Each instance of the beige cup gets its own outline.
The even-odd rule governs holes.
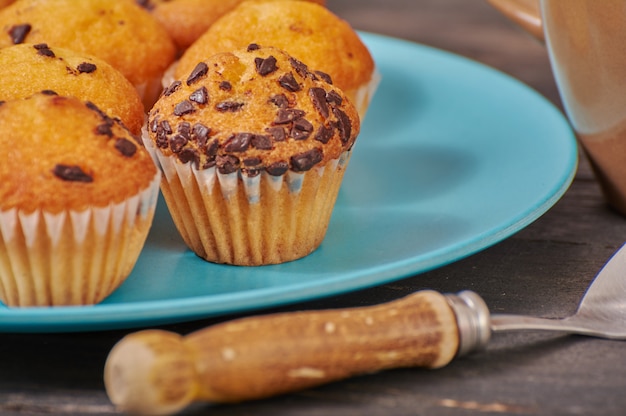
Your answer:
[[[609,204],[622,214],[626,215],[626,17],[626,0],[487,0],[495,7],[545,44],[549,54],[554,75],[566,113],[592,166]]]

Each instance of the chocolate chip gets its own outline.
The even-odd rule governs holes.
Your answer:
[[[115,143],[115,147],[123,156],[127,157],[131,157],[135,154],[137,150],[137,146],[132,142],[127,139],[123,138],[118,138]]]
[[[182,82],[180,81],[174,81],[164,90],[163,94],[164,96],[168,96],[172,94],[179,89],[182,84]]]
[[[176,105],[174,109],[174,115],[179,116],[180,116],[191,113],[195,111],[195,109],[193,105],[190,101],[185,100]]]
[[[177,156],[181,163],[186,164],[184,163],[192,162],[197,167],[200,159],[197,153],[194,149],[189,148],[185,148],[179,152]]]
[[[209,128],[204,125],[200,123],[195,123],[192,129],[192,133],[191,137],[198,145],[198,146],[202,147],[206,146],[210,132],[211,132],[210,128]]]
[[[293,122],[293,121],[302,117],[306,114],[303,110],[295,109],[281,109],[277,112],[277,116],[273,122],[273,124],[287,124]]]
[[[266,167],[266,172],[272,176],[280,176],[284,174],[288,171],[289,167],[288,163],[284,161],[280,161],[272,164]]]
[[[86,183],[93,182],[92,176],[84,172],[81,167],[75,165],[71,165],[57,164],[52,171],[55,176],[61,179],[66,181],[77,182],[81,182]]]
[[[272,141],[270,137],[266,135],[261,135],[258,134],[254,135],[251,141],[251,146],[254,148],[261,150],[270,150],[273,148]]]
[[[260,49],[260,47],[259,45],[255,43],[248,44],[247,51],[250,52]]]
[[[191,124],[188,122],[184,121],[184,122],[179,123],[177,127],[177,132],[187,139],[188,141],[191,137]]]
[[[312,101],[314,106],[318,111],[324,118],[328,118],[329,114],[329,109],[328,104],[326,100],[326,95],[327,97],[326,91],[322,88],[314,87],[309,90],[309,95]]]
[[[270,127],[265,130],[273,139],[275,141],[280,142],[285,140],[286,138],[286,134],[284,128],[279,126],[275,126],[277,127]]]
[[[232,89],[232,85],[230,82],[226,81],[222,81],[219,85],[219,89],[225,91],[231,91]]]
[[[326,126],[322,125],[318,130],[315,135],[314,139],[322,143],[326,144],[333,137],[334,133],[334,128],[331,126]]]
[[[109,137],[113,137],[112,124],[110,123],[102,123],[96,127],[95,132],[98,135],[104,135]]]
[[[278,68],[276,64],[278,62],[274,56],[270,56],[264,59],[259,57],[255,58],[255,63],[257,72],[262,76],[266,76],[276,71]]]
[[[43,95],[52,96],[58,96],[59,94],[55,91],[48,89],[44,89],[46,90],[42,90],[41,92]]]
[[[319,149],[315,148],[308,151],[295,155],[290,158],[291,168],[296,172],[302,172],[310,170],[315,165],[323,160],[323,152]]]
[[[327,95],[326,99],[329,104],[339,106],[343,103],[343,98],[335,91],[331,91],[327,93]]]
[[[158,129],[156,133],[156,137],[155,142],[157,146],[158,147],[163,149],[168,147],[169,145],[169,140],[167,135],[163,129]]]
[[[187,85],[190,85],[198,81],[208,73],[208,66],[205,62],[201,62],[196,65],[196,66],[191,73],[187,79],[186,82]]]
[[[337,119],[337,127],[340,134],[340,138],[343,143],[347,143],[350,140],[352,125],[350,120],[346,113],[340,109],[333,109],[333,113]]]
[[[253,134],[249,133],[238,133],[231,135],[224,145],[224,149],[228,152],[243,152],[247,150],[252,140]]]
[[[217,111],[224,112],[236,112],[240,110],[244,105],[244,103],[231,101],[225,101],[218,103],[215,107]]]
[[[258,157],[251,157],[243,160],[242,162],[244,166],[249,167],[256,166],[260,164],[262,160]]]
[[[168,133],[168,135],[173,133],[173,130],[168,120],[163,120],[160,124],[160,126],[167,135]]]
[[[278,79],[279,84],[284,88],[289,91],[292,92],[297,92],[301,90],[301,87],[293,75],[294,74],[290,72],[286,74],[285,74]]]
[[[290,132],[290,136],[296,140],[304,140],[308,138],[313,131],[314,127],[310,122],[303,118],[301,118],[294,121],[293,126]]]
[[[55,53],[49,48],[47,44],[43,43],[34,45],[35,50],[36,48],[37,50],[37,54],[39,55],[53,58],[56,57]]]
[[[77,66],[77,70],[81,73],[91,73],[95,71],[96,71],[97,67],[94,63],[83,62]]]
[[[206,104],[208,101],[208,93],[207,88],[203,86],[195,91],[189,96],[189,100],[195,102],[199,104]]]
[[[240,162],[238,158],[234,156],[230,155],[222,155],[216,157],[216,163],[218,171],[223,174],[229,174],[235,172],[239,169]]]
[[[332,79],[330,75],[324,72],[320,71],[314,71],[315,74],[320,78],[327,83],[332,85],[333,83]]]
[[[16,25],[11,27],[8,32],[9,35],[13,44],[22,44],[33,27],[29,24],[22,24],[20,25]]]
[[[296,73],[302,77],[305,78],[309,75],[308,66],[302,62],[292,57],[289,60]]]
[[[184,136],[180,134],[175,134],[169,141],[169,146],[172,152],[174,153],[178,153],[183,150],[184,146],[188,143],[188,139],[184,137]]]
[[[214,158],[216,156],[219,149],[219,140],[215,139],[208,143],[208,144],[205,151],[205,155],[210,158]]]
[[[271,97],[270,96],[269,102],[275,104],[277,107],[282,108],[287,108],[289,105],[289,101],[287,97],[283,94],[278,94]]]

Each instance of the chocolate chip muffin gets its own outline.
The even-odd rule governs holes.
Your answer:
[[[179,51],[183,51],[187,48],[196,40],[219,18],[233,9],[244,0],[136,0],[138,4],[144,7],[151,12],[156,19],[164,26],[178,47]],[[324,5],[325,0],[306,0],[311,1]]]
[[[43,90],[52,91],[65,96],[70,95],[93,103],[110,117],[118,118],[135,134],[141,134],[141,128],[145,121],[145,110],[138,93],[130,82],[118,71],[103,60],[70,50],[57,47],[51,47],[46,44],[19,44],[0,49],[0,100],[8,100],[27,97]]]
[[[24,43],[38,44],[45,43],[53,47],[60,47],[95,56],[107,62],[117,69],[134,85],[147,108],[151,106],[161,92],[161,78],[164,72],[176,57],[176,50],[174,44],[166,30],[145,10],[132,1],[108,0],[18,0],[0,11],[0,47]]]
[[[175,223],[186,243],[197,255],[211,262],[245,265],[275,264],[298,259],[314,251],[324,238],[343,176],[360,127],[357,110],[341,90],[332,85],[328,75],[311,68],[279,49],[251,44],[245,49],[216,55],[197,63],[191,71],[166,89],[149,114],[146,146],[164,173],[162,191]]]
[[[367,47],[349,24],[324,7],[311,2],[280,0],[247,0],[215,22],[182,56],[178,62],[175,76],[178,80],[193,69],[197,62],[213,54],[243,48],[250,43],[276,47],[284,50],[297,59],[318,70],[323,71],[331,76],[335,85],[345,92],[355,105],[363,118],[376,88],[378,79],[373,59]]]
[[[47,92],[24,99],[9,100],[0,104],[0,125],[4,126],[0,139],[0,271],[0,300],[9,306],[44,306],[90,304],[97,303],[118,287],[131,271],[143,246],[153,219],[160,176],[149,155],[136,137],[117,121],[108,116],[93,104]]]

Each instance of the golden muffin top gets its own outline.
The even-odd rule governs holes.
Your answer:
[[[374,69],[374,62],[370,52],[349,24],[321,5],[305,1],[267,0],[250,0],[245,1],[214,23],[180,58],[175,75],[176,79],[192,70],[196,63],[216,53],[229,51],[244,47],[251,43],[283,49],[295,58],[318,70],[323,71],[331,75],[335,85],[346,92],[357,88],[371,80]]]
[[[179,80],[175,81],[166,89],[149,114],[148,127],[150,139],[163,154],[175,156],[181,163],[194,163],[199,170],[215,166],[222,173],[231,173],[239,170],[250,177],[265,171],[274,176],[282,175],[288,171],[303,172],[336,158],[353,146],[360,129],[360,121],[357,111],[341,90],[331,84],[327,74],[314,70],[279,49],[251,44],[246,49],[214,55],[197,63],[192,70]]]
[[[188,47],[196,40],[219,18],[234,8],[244,0],[136,0],[137,3],[149,10],[158,21],[162,23],[180,50],[184,50]],[[326,0],[306,0],[311,1],[324,5]]]
[[[36,94],[28,98],[7,101],[0,104],[0,123],[3,127],[0,141],[0,211],[15,208],[27,213],[40,209],[52,213],[58,213],[65,210],[81,211],[90,207],[105,207],[112,203],[118,203],[144,190],[155,178],[156,168],[146,150],[134,136],[116,120],[108,116],[92,103],[82,101],[74,97],[63,97],[48,92]]]
[[[90,101],[111,117],[117,117],[135,134],[139,134],[144,121],[144,107],[136,89],[121,73],[103,60],[58,47],[50,47],[46,44],[19,44],[0,49],[0,100],[8,100],[27,97],[44,90],[54,91],[60,95],[71,95],[86,101]]]
[[[62,47],[95,56],[107,62],[120,71],[133,85],[137,86],[162,74],[175,58],[175,47],[167,32],[147,11],[131,1],[107,0],[19,0],[0,10],[0,47],[23,43],[39,44],[44,42],[52,47]]]

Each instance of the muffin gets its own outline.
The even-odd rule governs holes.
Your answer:
[[[107,116],[92,103],[82,101],[74,97],[64,97],[47,92],[36,94],[29,98],[6,101],[0,105],[0,125],[4,126],[0,139],[0,230],[0,300],[10,307],[25,306],[84,305],[98,303],[121,284],[131,271],[145,242],[154,214],[160,174],[145,149],[133,135],[117,121]]]
[[[0,47],[23,43],[39,44],[45,43],[52,47],[61,47],[97,57],[109,63],[123,74],[136,88],[146,108],[150,107],[161,92],[160,78],[175,58],[176,51],[174,44],[166,30],[145,10],[131,1],[107,0],[18,0],[11,5],[0,10]]]
[[[71,95],[85,101],[90,101],[111,117],[120,119],[134,134],[139,135],[145,119],[145,110],[138,93],[130,82],[118,71],[103,60],[66,49],[45,45],[19,44],[0,49],[0,100],[9,100],[19,98],[25,98],[43,90],[50,90],[64,96]]]
[[[325,72],[331,76],[335,85],[345,92],[356,106],[363,118],[377,85],[377,76],[373,59],[369,51],[358,35],[349,24],[324,7],[314,3],[303,1],[269,0],[244,1],[244,2],[214,23],[181,57],[174,73],[175,79],[182,79],[183,74],[188,74],[200,60],[219,52],[227,52],[253,43],[280,48],[312,68]]]
[[[183,51],[187,48],[196,40],[219,18],[234,8],[240,3],[246,0],[136,0],[137,3],[149,10],[157,20],[162,23],[174,41],[179,50]],[[325,0],[308,0],[324,5]]]
[[[212,262],[251,266],[286,262],[306,256],[316,249],[324,238],[339,189],[360,125],[357,110],[341,90],[331,84],[326,74],[314,70],[279,49],[252,44],[246,49],[218,54],[199,62],[186,76],[168,86],[149,114],[146,147],[164,174],[161,188],[172,217],[185,242],[199,256]]]

